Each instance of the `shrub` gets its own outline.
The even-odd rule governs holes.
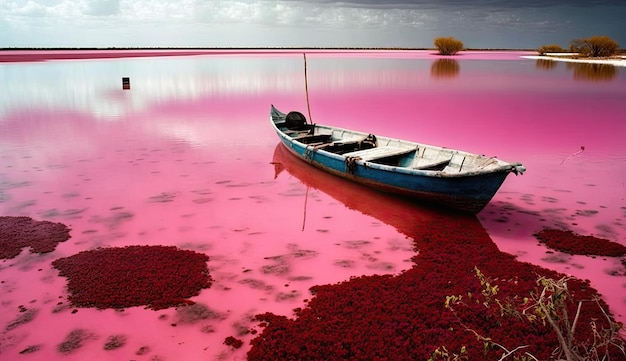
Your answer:
[[[534,332],[543,333],[546,327],[557,338],[560,347],[554,350],[552,356],[564,361],[605,361],[626,356],[626,343],[621,334],[624,325],[615,321],[604,309],[601,301],[598,297],[576,301],[568,286],[569,278],[565,277],[557,280],[541,276],[536,280],[537,288],[524,298],[520,295],[501,299],[497,296],[501,288],[475,267],[476,275],[482,287],[480,294],[474,295],[470,292],[465,295],[446,296],[445,307],[450,310],[462,328],[471,333],[483,344],[485,354],[492,349],[501,352],[500,361],[512,356],[512,360],[539,360],[525,350],[529,345],[516,346],[499,344],[495,339],[484,336],[476,329],[470,327],[466,319],[462,317],[463,309],[478,305],[485,313],[483,319],[499,319],[498,325],[507,318],[519,320],[533,326]],[[463,359],[463,353],[455,354],[450,359],[450,354],[445,347],[436,349],[430,360],[459,360]],[[593,311],[594,303],[597,308],[587,325],[580,314]]]
[[[608,57],[614,55],[617,51],[619,47],[618,43],[609,37],[607,36],[594,36],[589,38],[575,39],[570,44],[570,50],[586,57]]]
[[[547,53],[561,53],[566,51],[563,48],[558,45],[554,44],[549,44],[551,45],[544,45],[537,49],[537,51],[540,55],[544,55]]]
[[[457,39],[453,37],[439,37],[434,39],[434,45],[439,51],[440,55],[455,55],[458,51],[462,50],[464,46],[462,42]]]

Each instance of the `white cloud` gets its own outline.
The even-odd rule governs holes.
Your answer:
[[[156,22],[183,21],[189,21],[192,16],[190,5],[191,1],[187,0],[175,1],[143,0],[131,1],[133,0],[121,0],[120,6],[119,19],[130,22],[140,22],[144,21],[153,23]]]
[[[432,36],[452,35],[462,39],[473,39],[465,45],[473,47],[502,47],[529,46],[541,33],[561,33],[561,37],[579,37],[587,34],[564,34],[573,28],[562,24],[577,24],[582,17],[571,14],[594,12],[594,22],[579,25],[600,33],[612,36],[626,33],[623,23],[614,14],[626,9],[626,5],[615,5],[611,8],[598,6],[611,1],[574,1],[572,6],[564,5],[566,0],[528,0],[534,6],[520,7],[503,0],[400,0],[380,1],[370,0],[334,1],[316,0],[31,0],[0,0],[0,47],[57,46],[81,47],[104,46],[204,46],[391,46],[432,47]],[[532,46],[540,46],[545,40],[537,40]],[[490,39],[497,39],[499,44],[488,44]],[[612,9],[603,16],[602,9]],[[586,9],[577,4],[589,4]]]
[[[10,14],[15,16],[34,17],[42,17],[47,15],[47,7],[38,3],[34,1],[29,1],[21,6],[15,2],[8,2],[6,7],[10,7]]]

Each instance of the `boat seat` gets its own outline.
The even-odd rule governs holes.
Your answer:
[[[379,147],[362,150],[355,151],[343,154],[344,156],[349,157],[358,158],[364,161],[373,161],[373,160],[403,155],[414,151],[414,149],[400,148],[388,146]]]
[[[466,164],[467,163],[471,163],[471,161],[466,162],[467,157],[465,155],[461,154],[454,154],[450,162],[446,167],[444,170],[445,172],[454,173],[460,173],[463,169]]]
[[[322,134],[310,135],[306,134],[308,135],[299,136],[292,138],[295,140],[305,144],[320,143],[324,143],[328,142],[331,138],[331,134]]]
[[[310,131],[306,130],[284,130],[283,133],[293,138],[309,135]]]
[[[412,169],[419,170],[443,170],[443,168],[449,164],[452,158],[452,157],[446,159],[428,160],[421,159],[421,161],[417,165],[412,167]]]

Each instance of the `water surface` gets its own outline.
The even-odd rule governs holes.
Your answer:
[[[285,111],[299,110],[317,122],[483,153],[522,163],[529,169],[524,176],[510,176],[494,199],[477,217],[500,249],[526,261],[588,280],[604,296],[618,320],[626,321],[626,283],[623,266],[618,259],[552,254],[532,236],[544,227],[560,227],[626,244],[626,186],[626,154],[623,94],[626,90],[626,74],[617,69],[601,70],[522,59],[523,53],[466,53],[450,60],[425,52],[315,52],[307,55],[310,116],[307,109],[301,53],[221,53],[184,57],[74,60],[1,64],[0,84],[7,84],[0,99],[0,215],[23,216],[64,223],[72,229],[72,238],[50,254],[34,255],[25,250],[17,258],[0,263],[1,299],[0,325],[15,319],[20,305],[40,310],[34,320],[4,333],[0,354],[14,357],[29,345],[44,344],[35,356],[47,359],[133,359],[138,349],[147,345],[156,359],[244,359],[249,335],[241,332],[255,328],[250,315],[266,312],[289,315],[311,297],[307,289],[313,285],[340,282],[362,274],[397,273],[412,266],[412,218],[400,222],[385,216],[384,196],[360,193],[349,187],[308,179],[305,172],[282,166],[276,137],[268,123],[270,103]],[[49,265],[53,260],[99,246],[172,245],[208,254],[213,286],[194,298],[222,316],[179,326],[175,309],[154,311],[136,307],[122,311],[85,309],[51,312],[65,296],[65,280]],[[64,357],[55,348],[74,329],[86,329],[94,334],[81,349]],[[107,336],[128,334],[128,345],[110,352],[102,349]],[[236,351],[222,343],[228,335],[244,339],[246,346]],[[121,77],[131,78],[131,90],[122,90]],[[410,217],[419,217],[418,204]]]

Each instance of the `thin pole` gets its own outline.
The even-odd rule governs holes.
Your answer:
[[[309,121],[312,125],[313,123],[311,116],[310,105],[309,101],[307,73],[307,68],[306,53],[303,53],[304,57],[304,70],[305,82],[305,86],[306,96]]]

